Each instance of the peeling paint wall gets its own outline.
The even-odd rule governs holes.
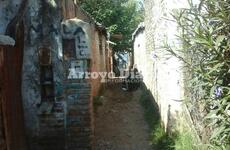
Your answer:
[[[100,66],[94,70],[93,62],[100,62],[99,56],[95,55],[95,52],[100,50],[95,46],[96,24],[90,17],[82,12],[78,18],[77,10],[78,6],[74,4],[72,0],[58,1],[38,1],[30,0],[27,12],[25,18],[25,25],[26,31],[23,68],[23,74],[22,91],[24,106],[26,127],[27,131],[27,138],[29,145],[29,149],[36,150],[69,149],[67,150],[84,149],[91,149],[93,146],[93,116],[92,97],[93,89],[99,90],[100,86],[100,82],[96,83],[93,81],[75,77],[77,76],[69,77],[70,69],[74,69],[76,72],[83,71],[98,71]],[[52,73],[51,77],[47,81],[43,81],[44,72],[47,68]],[[44,65],[39,58],[43,53],[52,58],[47,59],[48,63]],[[50,98],[45,96],[42,91],[47,88],[54,91]]]
[[[0,24],[0,34],[4,34],[6,30],[7,25],[9,24],[11,20],[16,14],[17,13],[20,6],[22,0],[2,0],[0,3],[0,21],[1,19]]]
[[[106,59],[111,56],[106,55],[107,36],[92,18],[75,4],[73,0],[28,0],[25,16],[23,16],[23,20],[24,24],[20,24],[16,42],[16,47],[7,48],[9,54],[5,56],[15,56],[7,58],[9,62],[6,67],[10,66],[12,61],[14,68],[10,71],[10,78],[15,79],[9,82],[13,86],[13,81],[17,81],[17,86],[11,88],[22,97],[24,116],[24,120],[17,116],[23,115],[22,111],[17,110],[18,114],[13,116],[10,121],[13,119],[25,121],[26,137],[29,150],[64,150],[93,149],[93,111],[92,102],[93,96],[97,95],[101,85],[100,79],[95,80],[78,78],[68,78],[69,69],[79,67],[84,71],[106,71]],[[22,0],[2,0],[0,3],[0,34],[4,34],[8,24],[17,13]],[[14,140],[13,146],[24,150],[24,148],[15,143],[22,140],[15,140],[18,136],[12,137]],[[0,138],[3,142],[3,123],[0,121]],[[6,101],[10,105],[15,106],[21,101]],[[9,131],[16,131],[17,129],[10,125]],[[2,113],[0,113],[0,120],[2,120]],[[11,91],[7,89],[8,96]],[[4,49],[1,47],[1,55]],[[100,40],[102,47],[99,46]],[[0,37],[0,43],[3,42]],[[0,66],[1,69],[6,66]],[[21,129],[18,133],[23,132]],[[19,126],[16,122],[15,125]],[[13,40],[8,42],[14,42]]]
[[[42,100],[41,93],[41,80],[40,76],[41,72],[39,58],[39,50],[45,48],[50,49],[51,53],[53,75],[54,89],[56,94],[58,89],[56,86],[63,84],[63,70],[62,59],[60,59],[62,55],[61,34],[61,21],[62,17],[61,12],[61,6],[60,1],[56,2],[57,7],[55,7],[49,3],[45,1],[40,1],[28,0],[28,9],[24,19],[25,21],[25,43],[23,64],[22,91],[23,100],[24,106],[24,112],[27,138],[29,145],[29,149],[37,150],[44,149],[49,149],[51,150],[56,148],[63,149],[64,147],[65,136],[64,135],[64,111],[65,101],[61,98],[56,98],[54,102],[50,105]],[[50,107],[48,106],[52,106],[52,113],[49,111]],[[56,109],[60,109],[60,111],[56,111]],[[59,106],[60,108],[55,108]]]

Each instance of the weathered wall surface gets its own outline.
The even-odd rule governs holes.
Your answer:
[[[25,5],[21,5],[23,1],[19,0],[11,1],[12,0],[6,1],[4,0],[0,2],[0,100],[1,106],[0,110],[1,112],[0,131],[1,129],[0,138],[0,143],[1,149],[20,150],[24,150],[25,148],[23,118],[22,102],[21,93],[21,85],[22,63],[22,59],[24,44],[23,46],[24,38],[24,30],[23,23],[22,19],[19,14],[25,10]]]
[[[180,68],[184,65],[175,58],[171,57],[169,58],[166,51],[163,47],[166,40],[167,39],[170,45],[175,46],[180,46],[177,39],[175,35],[177,32],[177,25],[172,21],[173,19],[170,13],[175,9],[185,8],[189,6],[187,6],[186,0],[178,0],[174,1],[166,0],[145,0],[145,32],[141,32],[136,36],[134,46],[135,55],[134,58],[135,63],[137,63],[138,69],[142,71],[144,76],[144,81],[146,85],[152,93],[157,103],[158,103],[162,119],[166,129],[171,129],[176,126],[179,122],[179,117],[185,113],[184,108],[182,101],[186,98],[184,97],[183,74],[183,70]]]
[[[91,40],[92,38],[91,45],[92,49],[91,58],[91,72],[106,72],[109,70],[106,70],[106,65],[109,65],[109,60],[107,63],[106,59],[110,59],[111,57],[111,55],[106,55],[106,50],[108,46],[107,43],[107,35],[105,35],[104,31],[101,31],[102,28],[100,24],[96,23],[94,19],[93,18],[89,16],[89,14],[80,8],[81,7],[76,6],[76,12],[77,18],[89,23],[90,24]],[[98,94],[98,93],[102,87],[101,80],[100,78],[92,80],[91,79],[92,87],[92,93],[91,91],[92,96],[97,96]],[[101,47],[100,45],[101,43]]]
[[[23,120],[20,116],[23,112],[19,109],[20,97],[22,96],[28,149],[37,150],[58,150],[93,149],[93,115],[92,98],[97,95],[101,85],[100,78],[95,80],[79,78],[77,75],[69,76],[71,68],[77,73],[81,71],[97,72],[102,71],[106,71],[106,60],[108,55],[106,55],[107,37],[105,29],[93,20],[89,15],[79,8],[73,0],[41,0],[37,1],[33,0],[28,0],[25,15],[23,19],[24,24],[19,24],[22,26],[17,26],[16,43],[16,47],[7,48],[6,63],[0,63],[0,68],[10,68],[11,65],[11,71],[5,69],[4,74],[9,80],[4,86],[0,83],[0,88],[10,84],[5,91],[11,99],[4,101],[9,106],[13,107],[7,111],[8,118],[4,118],[11,123],[7,125],[10,134],[12,150],[15,148],[25,150],[22,146],[22,139],[19,135],[23,135],[23,131],[19,128]],[[22,0],[4,0],[0,2],[0,34],[4,34],[8,25],[19,9]],[[3,125],[3,115],[0,113],[0,142],[1,149],[8,144],[5,135],[6,128]],[[10,88],[17,94],[11,94]],[[0,108],[4,108],[2,105],[2,96]],[[15,44],[13,40],[7,42]],[[0,41],[1,44],[6,45],[4,42]],[[1,47],[1,55],[4,48]]]
[[[168,61],[164,60],[164,50],[159,48],[163,45],[164,35],[167,34],[166,27],[163,25],[166,25],[165,21],[161,18],[164,17],[164,7],[160,6],[163,4],[159,1],[155,1],[147,0],[146,2],[145,0],[146,12],[145,24],[146,42],[146,51],[147,65],[145,65],[148,70],[148,74],[144,79],[146,83],[148,88],[150,89],[153,94],[155,99],[158,103],[163,123],[164,123],[165,127],[169,126],[168,125],[168,114],[171,103],[173,98],[176,99],[181,99],[180,95],[176,95],[176,97],[171,97],[171,92],[175,92],[175,90],[171,91],[167,88],[172,87],[177,87],[179,86],[171,83],[170,82],[170,81],[174,81],[172,74],[174,71],[170,68],[176,63],[174,63],[170,65],[168,64],[169,60]],[[175,106],[177,105],[179,104],[175,104]]]
[[[62,88],[64,79],[64,74],[62,60],[62,50],[61,21],[62,17],[61,12],[61,6],[60,1],[49,3],[51,1],[40,1],[28,0],[28,9],[24,19],[25,21],[25,43],[23,65],[22,92],[24,107],[24,112],[28,145],[28,149],[38,150],[42,149],[46,150],[59,149],[65,149],[65,111],[66,101],[63,96],[64,92]],[[42,76],[47,73],[42,70],[44,67],[39,57],[42,57],[43,50],[50,54],[49,55],[50,63],[46,65],[49,66],[51,75],[47,74],[53,79],[48,83],[55,95],[50,95],[52,100],[49,100],[42,97],[42,92],[45,87],[45,81],[43,81]]]
[[[106,56],[106,45],[107,45],[106,41],[106,37],[98,31],[95,31],[94,42],[94,46],[92,56],[92,72],[107,72],[106,67],[106,62],[105,60],[110,56]],[[97,96],[98,94],[98,93],[102,87],[101,79],[100,77],[96,79],[93,79],[92,82],[92,96]]]
[[[100,82],[95,83],[78,77],[77,75],[70,76],[70,68],[76,72],[83,71],[98,71],[100,66],[94,68],[93,64],[99,61],[98,56],[94,53],[100,50],[96,46],[96,24],[89,16],[78,10],[77,6],[72,0],[58,1],[38,1],[30,0],[25,19],[25,25],[26,31],[24,55],[22,92],[24,105],[25,117],[29,149],[38,150],[66,149],[70,150],[81,149],[91,149],[93,146],[93,119],[92,94],[98,94],[92,89],[98,90],[100,86]],[[45,65],[41,61],[47,62]]]
[[[0,4],[0,21],[1,19],[0,24],[0,34],[5,34],[6,28],[7,26],[10,22],[12,18],[16,15],[20,6],[22,0],[2,0]]]

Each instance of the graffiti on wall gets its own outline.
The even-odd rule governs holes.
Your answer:
[[[86,23],[80,20],[76,19],[71,19],[62,23],[62,34],[64,41],[68,40],[70,41],[74,41],[74,44],[73,42],[68,44],[66,44],[66,42],[63,43],[64,45],[63,49],[67,48],[67,51],[71,49],[72,53],[77,56],[73,56],[76,57],[78,59],[90,59],[90,44],[88,30],[89,26],[88,23]],[[71,46],[68,46],[69,45]]]
[[[76,48],[77,58],[81,59],[83,58],[87,58],[89,53],[89,48],[88,46],[85,32],[82,30],[83,29],[79,27],[75,32],[76,36]]]
[[[71,20],[67,20],[62,23],[62,35],[63,41],[62,39],[63,47],[63,53],[64,59],[68,64],[67,78],[70,79],[84,79],[85,76],[84,71],[85,73],[88,67],[88,63],[87,63],[90,58],[90,43],[88,31],[89,31],[89,25],[81,20],[75,19],[69,19]]]
[[[71,61],[71,64],[69,70],[68,79],[83,79],[84,77],[85,68],[84,70],[85,67],[84,64],[84,60],[77,60],[75,61]]]

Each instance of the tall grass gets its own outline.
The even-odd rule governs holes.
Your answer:
[[[150,130],[150,140],[153,147],[153,149],[162,150],[173,150],[174,141],[173,141],[172,137],[171,137],[165,133],[163,126],[161,124],[161,119],[158,107],[154,100],[153,96],[152,96],[150,91],[149,91],[144,87],[142,87],[142,94],[140,98],[140,102],[143,107],[144,111],[144,115],[145,119],[149,126]]]
[[[197,147],[200,145],[195,145],[195,142],[190,132],[180,132],[176,138],[175,143],[175,150],[196,150],[200,149]]]
[[[165,132],[165,129],[162,124],[158,106],[153,97],[150,91],[146,89],[143,85],[142,89],[142,93],[140,98],[140,102],[144,110],[144,115],[145,119],[148,124],[150,129],[149,134],[151,145],[152,143],[153,150],[198,150],[198,148],[195,144],[195,142],[191,132],[183,130],[169,134]]]

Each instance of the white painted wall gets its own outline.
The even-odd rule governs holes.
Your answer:
[[[144,64],[147,64],[147,60],[146,58],[147,56],[145,42],[145,32],[143,29],[142,32],[141,32],[135,36],[134,43],[134,66],[135,64],[139,72],[143,75],[143,79],[145,83],[148,81],[147,78],[148,77],[147,72],[148,70],[146,65]]]
[[[148,88],[152,93],[159,106],[160,111],[163,123],[164,123],[165,127],[170,127],[176,124],[170,121],[171,120],[179,119],[178,118],[183,111],[183,105],[182,101],[185,100],[184,92],[183,73],[183,64],[177,59],[169,56],[167,52],[163,47],[166,39],[167,39],[169,44],[177,49],[181,48],[180,42],[176,36],[177,33],[178,35],[177,24],[173,21],[173,17],[171,15],[172,11],[176,9],[188,8],[189,6],[186,0],[146,0],[145,3],[149,5],[145,7],[147,8],[145,24],[145,32],[141,32],[135,36],[134,43],[134,64],[137,64],[138,69],[141,71],[144,77],[144,82]],[[194,0],[195,5],[200,1]]]

